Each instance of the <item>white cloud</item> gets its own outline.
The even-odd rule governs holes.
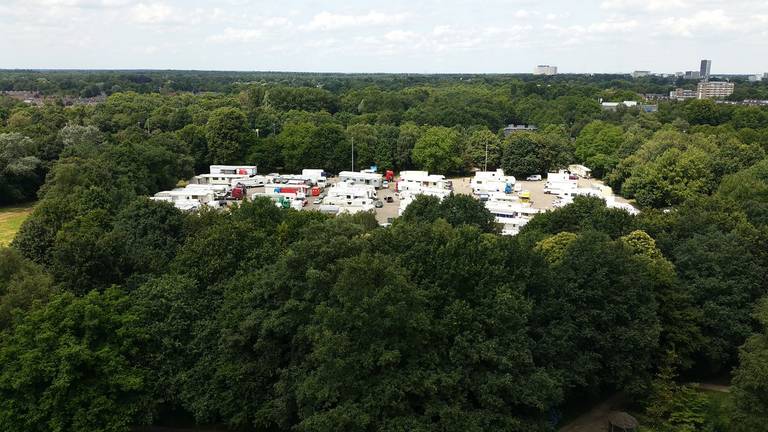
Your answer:
[[[406,41],[413,40],[418,36],[414,31],[397,30],[387,32],[384,36],[385,39],[392,42],[402,42]]]
[[[747,27],[736,24],[733,18],[728,15],[721,9],[715,10],[705,10],[697,12],[693,15],[680,17],[673,17],[662,19],[660,28],[662,32],[675,35],[690,37],[699,31],[704,31],[708,32],[717,31],[729,31],[742,29]]]
[[[280,27],[290,27],[291,23],[289,19],[284,17],[270,17],[257,21],[257,24],[267,27],[273,28]]]
[[[408,14],[401,13],[395,14],[388,14],[375,11],[371,11],[363,15],[353,15],[337,14],[325,11],[314,16],[308,25],[303,28],[309,30],[337,30],[356,27],[371,26],[383,26],[400,24],[408,18]]]
[[[665,11],[675,9],[687,8],[692,6],[690,0],[603,0],[600,6],[602,9],[630,11],[635,10],[658,11]]]
[[[256,29],[232,28],[226,28],[222,33],[210,36],[206,39],[210,42],[219,43],[247,43],[259,39],[263,36],[263,32]]]
[[[594,23],[586,27],[585,32],[591,34],[620,33],[632,32],[639,28],[639,23],[635,20],[628,20],[626,21],[614,21]]]
[[[174,10],[169,6],[162,3],[152,3],[150,4],[140,3],[132,8],[132,17],[134,21],[143,24],[162,24],[174,20]]]
[[[124,7],[136,3],[136,0],[29,0],[28,3],[45,7],[63,7],[86,8],[115,8]]]

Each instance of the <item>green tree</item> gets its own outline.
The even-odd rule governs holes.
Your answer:
[[[16,325],[11,333],[1,336],[0,351],[0,429],[11,432],[33,431],[80,432],[103,431],[118,432],[127,431],[131,425],[143,422],[152,402],[145,392],[146,372],[132,362],[141,347],[143,336],[131,330],[136,317],[127,312],[127,298],[115,289],[101,293],[93,292],[80,299],[68,293],[57,296],[43,307],[32,311]]]
[[[623,142],[623,132],[620,127],[598,120],[590,123],[583,128],[576,139],[575,146],[575,154],[579,159],[593,170],[593,174],[598,177],[602,177],[615,167],[618,162],[617,153]]]
[[[425,131],[423,135],[416,141],[413,151],[413,162],[419,167],[430,172],[443,174],[447,174],[458,171],[461,167],[462,162],[459,156],[460,139],[460,135],[456,130],[445,127],[431,127]]]
[[[44,272],[41,267],[23,258],[18,252],[11,248],[0,248],[0,333],[11,327],[15,317],[21,317],[28,313],[36,301],[44,304],[53,293],[51,277]]]
[[[756,430],[763,427],[768,421],[768,401],[766,397],[768,393],[768,300],[764,299],[758,303],[753,316],[759,323],[761,327],[759,331],[751,336],[741,348],[739,356],[739,366],[735,369],[733,384],[733,392],[735,409],[733,425],[735,430],[740,431]]]
[[[474,168],[479,168],[484,169],[486,166],[486,149],[487,151],[487,168],[493,170],[499,166],[501,158],[501,144],[498,136],[487,129],[483,128],[472,131],[469,136],[466,143],[463,156],[465,166],[469,169]]]
[[[37,152],[35,144],[31,139],[17,133],[0,134],[0,205],[15,203],[32,199],[41,183],[40,170],[41,160],[36,156]]]
[[[251,139],[251,135],[245,115],[240,110],[233,108],[219,108],[211,113],[210,117],[206,126],[206,137],[210,161],[215,164],[227,164],[236,163],[243,158],[246,149],[250,143]]]

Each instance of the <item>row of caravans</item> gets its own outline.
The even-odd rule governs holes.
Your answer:
[[[447,179],[442,175],[430,174],[426,171],[403,171],[395,185],[395,191],[399,194],[400,200],[398,214],[401,215],[417,196],[422,195],[433,196],[442,199],[453,193],[453,186],[452,181]]]
[[[336,214],[345,213],[353,213],[373,210],[378,199],[378,194],[374,185],[358,184],[340,182],[327,190],[327,194],[323,201],[323,205],[318,209],[322,212]]]
[[[166,191],[159,192],[149,199],[157,201],[170,202],[176,207],[181,210],[196,210],[206,206],[216,208],[220,207],[222,200],[226,199],[228,192],[226,187],[218,185],[209,185],[191,184],[183,188]]]
[[[278,206],[285,207],[300,208],[306,205],[306,197],[312,195],[316,196],[320,194],[320,190],[327,184],[327,174],[321,169],[303,169],[302,174],[292,175],[283,175],[275,173],[266,175],[257,175],[257,166],[241,165],[210,165],[210,173],[194,176],[186,187],[169,191],[158,192],[153,199],[171,202],[180,209],[189,210],[197,209],[204,205],[217,207],[225,204],[227,200],[239,200],[244,198],[250,189],[257,188],[264,188],[264,192],[253,195],[270,197]]]
[[[579,196],[595,196],[604,199],[607,207],[621,209],[626,211],[631,214],[638,214],[639,212],[635,207],[628,203],[620,201],[613,193],[610,187],[596,182],[589,187],[579,187],[578,182],[578,178],[589,178],[590,171],[587,167],[571,165],[568,170],[561,170],[556,173],[549,173],[547,179],[544,190],[545,193],[556,195],[557,199],[554,203],[554,207],[563,207],[573,202],[574,197]],[[586,171],[580,170],[574,167],[581,167],[586,169]]]

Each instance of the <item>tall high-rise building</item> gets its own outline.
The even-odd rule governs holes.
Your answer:
[[[533,74],[536,75],[556,75],[557,73],[557,68],[556,66],[544,65],[537,65],[534,69]]]
[[[711,70],[711,66],[712,62],[713,61],[705,59],[701,60],[700,69],[700,77],[703,79],[709,79]]]

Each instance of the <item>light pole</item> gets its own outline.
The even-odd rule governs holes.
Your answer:
[[[354,137],[352,137],[351,142],[351,154],[352,168],[352,172],[354,172]]]
[[[488,142],[486,142],[485,149],[485,158],[484,171],[487,171],[488,153]]]

